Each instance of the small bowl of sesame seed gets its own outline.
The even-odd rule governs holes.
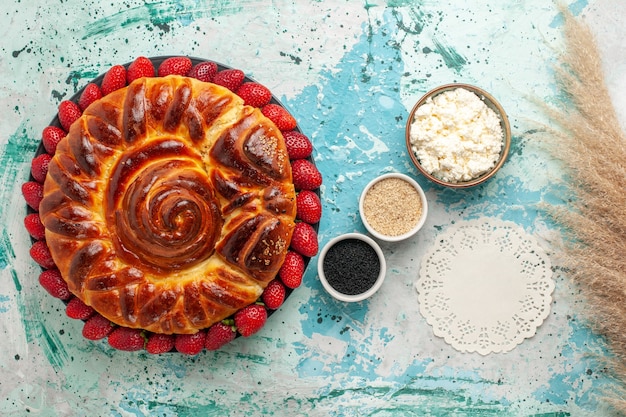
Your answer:
[[[362,191],[359,202],[359,210],[362,222],[369,233],[374,237],[380,240],[390,242],[398,242],[412,237],[421,229],[425,222],[428,210],[428,203],[424,192],[420,185],[412,178],[407,175],[399,173],[386,173],[370,181]]]
[[[360,233],[346,233],[331,239],[320,252],[318,260],[318,276],[325,290],[335,299],[346,302],[356,302],[364,300],[372,296],[382,285],[386,275],[386,263],[384,255],[379,245],[370,237]]]

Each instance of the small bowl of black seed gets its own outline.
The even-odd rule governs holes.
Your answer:
[[[383,252],[380,247],[371,237],[358,233],[348,233],[333,238],[323,247],[318,259],[318,274],[321,282],[326,291],[337,300],[348,302],[357,302],[369,298],[382,286],[386,273],[386,264]]]

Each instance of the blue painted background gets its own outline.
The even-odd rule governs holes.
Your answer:
[[[516,222],[546,244],[556,231],[537,208],[542,201],[561,203],[564,188],[559,167],[534,145],[529,133],[546,119],[529,96],[550,102],[558,96],[550,68],[562,46],[559,15],[555,5],[538,0],[492,4],[416,1],[347,2],[337,0],[293,3],[286,1],[241,1],[101,2],[69,0],[55,3],[12,1],[1,16],[4,43],[0,85],[1,179],[0,216],[5,219],[0,240],[0,331],[0,415],[221,416],[225,415],[392,416],[552,416],[611,415],[602,409],[602,390],[611,384],[592,355],[603,353],[604,345],[578,318],[574,288],[558,271],[551,315],[534,336],[509,353],[493,355],[461,354],[433,335],[419,311],[414,286],[422,257],[439,233],[457,220],[488,216]],[[382,244],[388,263],[388,277],[382,290],[369,301],[350,305],[333,300],[322,289],[312,262],[303,284],[255,337],[237,340],[219,352],[203,352],[196,357],[117,352],[104,343],[83,340],[80,324],[65,317],[62,304],[46,295],[37,282],[37,268],[28,256],[29,242],[21,223],[26,210],[19,191],[44,126],[51,120],[59,101],[69,96],[113,64],[128,62],[138,55],[157,56],[170,54],[200,56],[240,68],[272,89],[297,118],[302,129],[314,141],[316,163],[324,175],[320,244],[343,232],[365,231],[358,218],[358,196],[363,185],[383,172],[404,172],[414,177],[426,190],[431,211],[426,225],[415,238],[396,244]],[[427,183],[411,165],[404,144],[404,128],[411,106],[425,91],[448,82],[469,82],[489,90],[507,108],[514,135],[509,161],[493,180],[472,190],[452,191]],[[594,2],[574,1],[569,8],[578,16],[594,6]]]

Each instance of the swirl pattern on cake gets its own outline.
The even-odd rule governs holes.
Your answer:
[[[179,75],[157,78],[143,78],[106,96],[88,107],[59,144],[49,167],[39,212],[46,229],[46,240],[56,264],[72,292],[102,315],[118,325],[163,333],[191,334],[223,319],[256,300],[282,265],[293,232],[296,206],[289,159],[281,132],[258,109],[244,105],[243,100],[225,88]]]

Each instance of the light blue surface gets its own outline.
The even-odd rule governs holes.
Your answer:
[[[247,1],[241,2],[190,1],[105,3],[69,0],[58,4],[13,1],[2,16],[4,58],[0,61],[3,110],[0,114],[2,199],[0,214],[4,219],[0,247],[3,284],[0,288],[0,367],[0,415],[220,416],[224,415],[397,416],[553,416],[612,415],[602,411],[602,389],[611,385],[591,354],[602,353],[605,346],[577,317],[573,288],[557,270],[552,314],[531,338],[509,353],[484,356],[460,353],[436,337],[419,312],[414,286],[421,258],[440,232],[456,221],[487,216],[513,221],[540,239],[555,231],[537,209],[540,202],[563,202],[559,168],[533,145],[527,134],[546,118],[528,96],[533,95],[551,103],[557,95],[550,67],[561,45],[560,20],[555,6],[540,0],[491,4],[417,1],[360,2],[324,1],[305,3]],[[37,268],[28,256],[29,242],[21,223],[26,210],[19,191],[44,127],[53,117],[57,104],[113,64],[128,62],[138,55],[157,56],[170,54],[201,56],[239,68],[271,88],[298,119],[301,129],[315,142],[315,162],[324,175],[322,194],[324,213],[320,227],[320,245],[341,233],[365,230],[358,217],[358,194],[367,181],[384,172],[404,172],[414,177],[427,191],[431,216],[416,238],[397,244],[382,244],[388,263],[388,277],[382,290],[369,301],[347,305],[325,295],[312,263],[301,286],[260,333],[247,340],[239,339],[218,353],[204,352],[193,358],[176,355],[155,356],[114,351],[104,342],[87,342],[80,334],[80,324],[65,317],[61,303],[47,295],[37,284]],[[412,167],[404,145],[404,127],[412,104],[427,90],[447,82],[468,82],[489,90],[507,109],[514,133],[509,161],[493,180],[472,190],[450,191],[426,182]],[[569,9],[581,15],[595,3],[576,0]]]

